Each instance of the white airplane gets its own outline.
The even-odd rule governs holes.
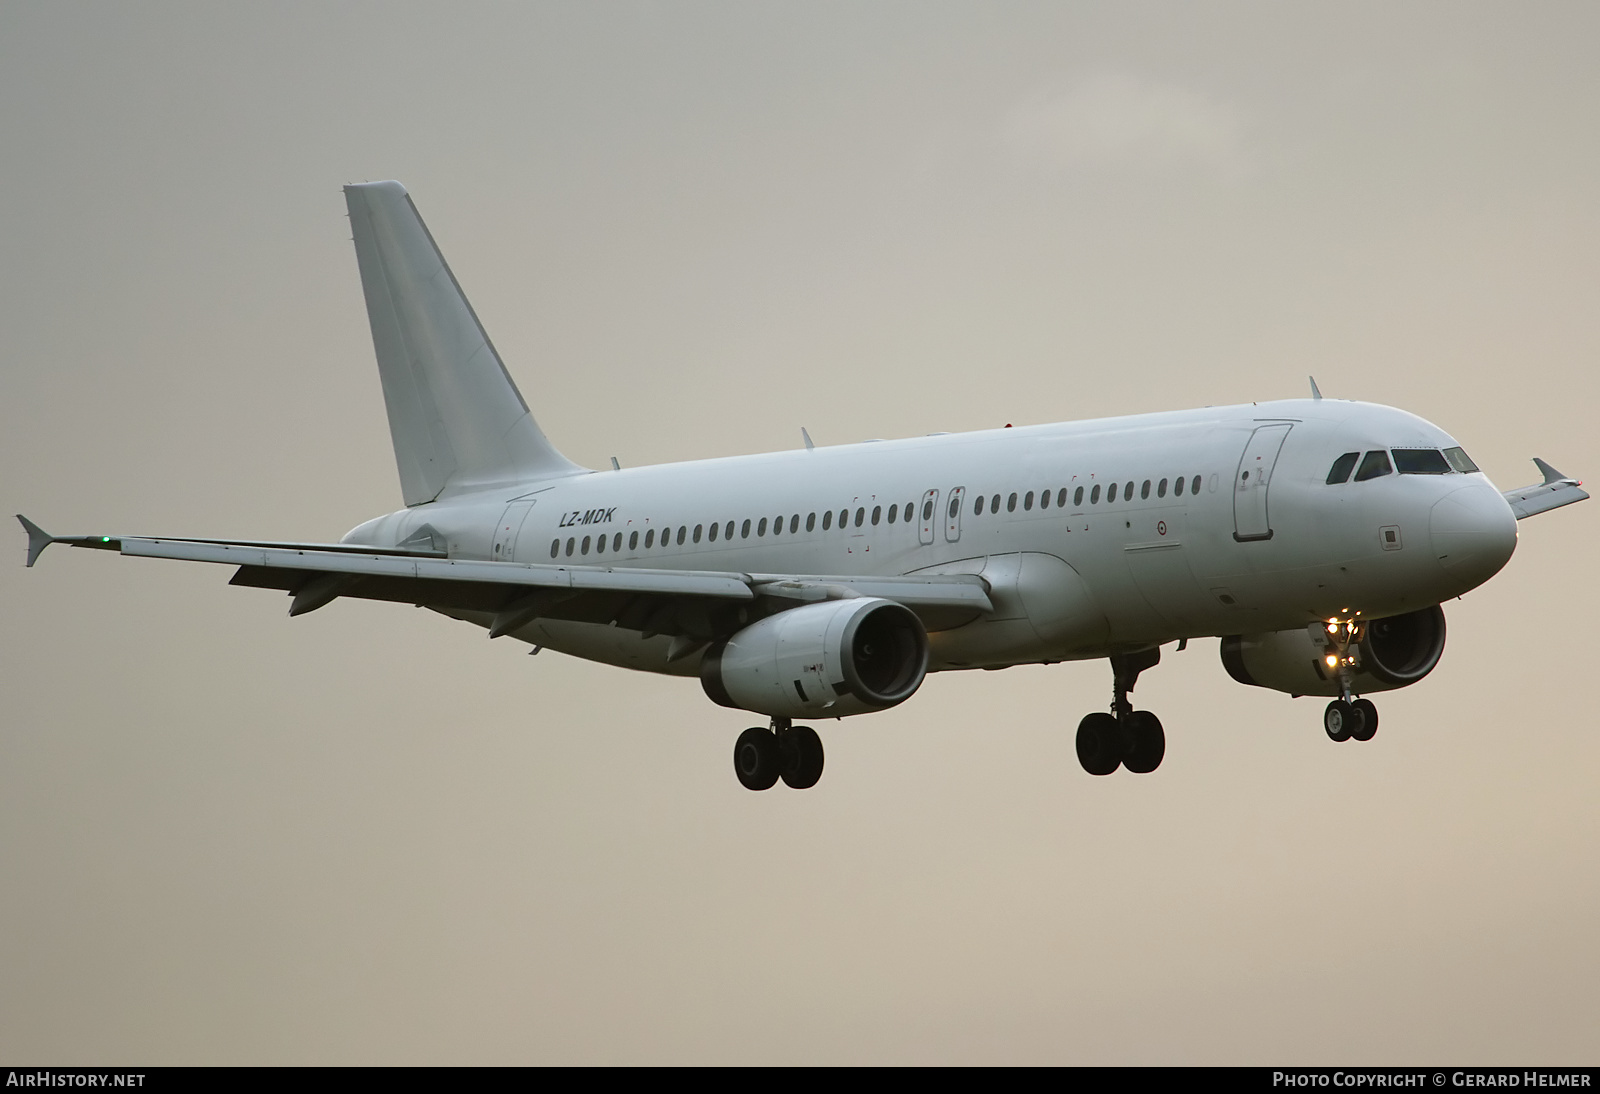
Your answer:
[[[344,188],[406,507],[357,526],[336,544],[117,536],[52,536],[19,514],[29,536],[27,566],[51,543],[238,566],[232,584],[289,591],[293,617],[347,596],[420,605],[541,648],[638,670],[698,678],[711,701],[771,719],[737,737],[733,766],[744,787],[814,786],[824,767],[818,734],[794,722],[883,711],[912,697],[928,672],[1108,658],[1114,675],[1111,709],[1084,717],[1075,737],[1079,761],[1090,774],[1154,771],[1166,751],[1162,723],[1129,701],[1139,674],[1158,663],[1162,644],[1219,635],[1223,665],[1236,681],[1298,695],[1330,696],[1323,727],[1333,741],[1371,739],[1379,718],[1366,694],[1416,684],[1437,665],[1446,641],[1441,602],[1479,586],[1506,565],[1517,542],[1517,520],[1589,497],[1577,482],[1538,460],[1542,483],[1501,493],[1447,433],[1414,415],[1384,406],[1322,398],[1312,382],[1313,398],[815,448],[745,457],[593,472],[568,461],[542,433],[402,185],[392,180]]]

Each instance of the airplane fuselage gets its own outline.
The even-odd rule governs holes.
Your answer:
[[[1186,638],[1288,629],[1331,616],[1393,616],[1457,596],[1486,581],[1508,561],[1516,542],[1516,520],[1502,495],[1481,473],[1388,474],[1329,485],[1329,468],[1343,453],[1455,447],[1451,436],[1411,413],[1368,403],[1306,399],[873,442],[599,472],[487,487],[371,520],[345,536],[345,542],[398,546],[426,527],[442,539],[451,558],[583,566],[842,575],[981,573],[993,592],[995,612],[952,616],[930,627],[931,670],[1090,658]],[[669,640],[607,625],[543,619],[512,632],[523,641],[624,667],[686,675],[698,671],[695,658],[668,659]],[[488,627],[487,614],[451,611],[456,616]]]

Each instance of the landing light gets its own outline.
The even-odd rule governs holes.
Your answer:
[[[1338,659],[1336,655],[1329,654],[1325,659],[1327,665],[1331,668],[1336,667],[1338,663]]]

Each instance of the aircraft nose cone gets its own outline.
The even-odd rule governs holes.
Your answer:
[[[1481,584],[1500,570],[1511,557],[1517,542],[1516,518],[1503,497],[1488,484],[1476,483],[1456,490],[1436,502],[1430,513],[1430,538],[1435,555],[1443,569],[1466,590]]]

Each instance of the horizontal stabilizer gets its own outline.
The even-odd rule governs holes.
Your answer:
[[[1591,496],[1582,489],[1580,481],[1564,475],[1542,459],[1533,458],[1544,479],[1541,483],[1502,492],[1518,520],[1587,499]]]

